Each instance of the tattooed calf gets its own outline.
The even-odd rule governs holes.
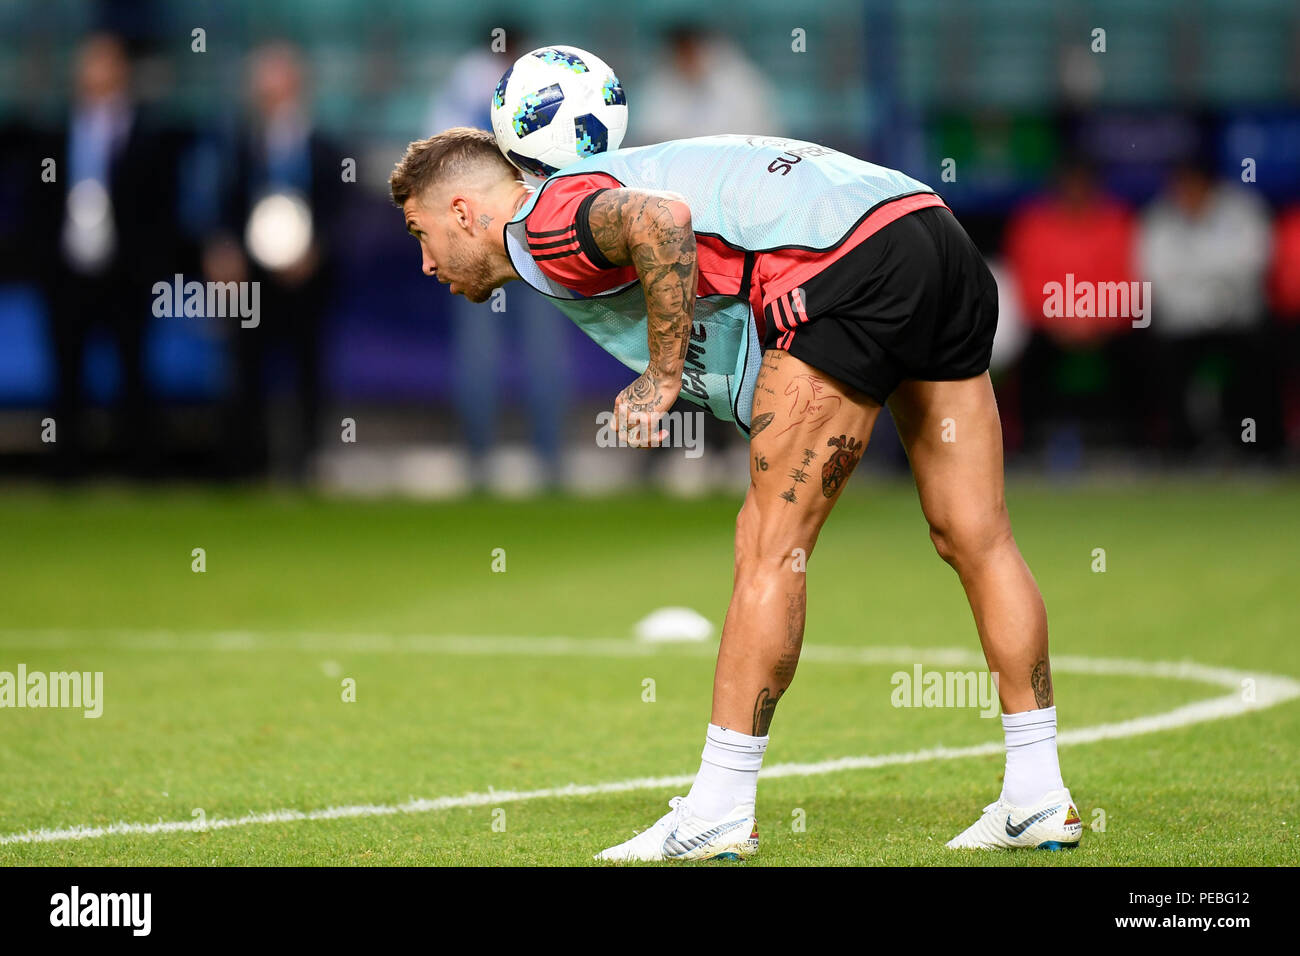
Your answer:
[[[1031,674],[1031,685],[1033,689],[1037,707],[1041,709],[1051,706],[1053,701],[1053,691],[1049,665],[1046,659],[1040,659],[1035,665]]]
[[[785,644],[786,648],[800,649],[802,642],[806,611],[806,596],[802,591],[787,596],[787,613],[786,617],[787,629]]]
[[[752,736],[763,736],[767,735],[774,712],[781,693],[779,690],[774,697],[769,688],[765,687],[759,693],[755,702],[752,732]]]

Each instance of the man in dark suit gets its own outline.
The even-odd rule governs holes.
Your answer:
[[[263,472],[270,465],[284,477],[303,480],[318,436],[321,383],[321,327],[332,290],[333,258],[330,239],[342,200],[342,156],[313,127],[304,91],[305,71],[296,49],[278,42],[257,50],[250,59],[251,116],[230,150],[230,183],[223,205],[221,233],[208,242],[204,258],[206,278],[219,281],[248,280],[260,282],[260,319],[255,326],[231,328],[235,378],[228,418],[228,457],[232,473],[245,475]],[[247,243],[246,225],[262,199],[275,194],[295,197],[310,212],[311,230],[306,247],[290,261],[269,262]],[[292,427],[273,434],[270,428],[269,358],[290,358],[297,369]]]
[[[75,91],[66,127],[51,138],[43,152],[55,161],[53,181],[39,187],[32,234],[38,272],[49,306],[58,375],[56,406],[58,472],[66,477],[86,470],[85,395],[82,372],[87,339],[92,326],[103,324],[116,341],[122,375],[115,434],[135,472],[148,472],[157,460],[159,438],[153,425],[145,379],[144,342],[152,284],[169,276],[169,254],[174,245],[175,155],[166,136],[149,124],[131,95],[131,64],[121,39],[105,32],[85,39],[75,60]]]

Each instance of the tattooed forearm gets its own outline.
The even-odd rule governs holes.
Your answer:
[[[654,382],[650,380],[647,374],[643,374],[625,389],[624,394],[629,404],[629,410],[635,412],[643,412],[653,408],[656,396],[656,390]]]
[[[658,386],[679,387],[689,341],[698,281],[695,237],[687,204],[679,198],[668,194],[628,189],[611,189],[600,193],[590,205],[589,222],[592,234],[602,254],[614,265],[635,265],[646,297],[650,363],[648,373]]]
[[[1031,682],[1037,707],[1041,709],[1052,706],[1054,698],[1049,663],[1045,658],[1039,660],[1034,666],[1031,675]]]

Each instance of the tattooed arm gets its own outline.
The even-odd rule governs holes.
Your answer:
[[[647,371],[617,396],[614,410],[621,436],[633,446],[646,446],[663,440],[667,433],[657,430],[658,417],[669,410],[679,395],[684,361],[688,346],[698,280],[695,237],[689,208],[681,197],[673,193],[620,188],[603,191],[592,201],[589,213],[590,232],[602,254],[612,265],[634,265],[645,293],[647,308],[647,333],[650,359]]]

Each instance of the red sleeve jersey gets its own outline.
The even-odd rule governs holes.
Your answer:
[[[530,253],[544,273],[554,281],[585,296],[589,296],[621,286],[638,279],[634,266],[614,266],[602,255],[590,233],[588,215],[589,204],[603,190],[622,187],[619,181],[606,174],[596,174],[562,177],[548,184],[528,219],[527,238]],[[698,295],[735,294],[739,292],[744,269],[744,252],[730,248],[715,238],[697,235],[697,261],[699,269]]]
[[[618,288],[638,279],[635,267],[613,265],[602,255],[591,234],[588,218],[590,204],[602,190],[623,187],[617,179],[602,172],[582,175],[562,176],[548,183],[528,219],[526,235],[530,254],[548,278],[586,297]],[[838,246],[826,251],[783,249],[753,253],[749,299],[762,340],[765,307],[852,250],[874,232],[908,212],[931,205],[944,205],[936,194],[907,196],[875,208]],[[696,233],[699,278],[697,295],[739,295],[744,280],[747,251],[730,246],[717,237]]]
[[[625,284],[637,278],[634,267],[614,267],[600,255],[593,242],[585,248],[579,237],[579,219],[587,233],[587,211],[591,201],[601,190],[620,187],[618,181],[604,173],[560,178],[548,184],[528,217],[526,235],[529,252],[548,278],[585,296],[591,296]]]

